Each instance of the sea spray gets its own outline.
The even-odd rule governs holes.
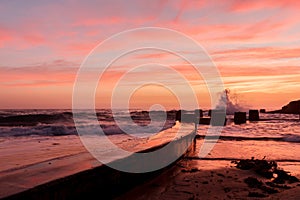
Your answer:
[[[230,89],[225,89],[225,91],[220,94],[219,102],[218,103],[215,108],[215,109],[219,110],[220,109],[224,109],[224,105],[226,105],[226,114],[234,114],[234,112],[243,111],[247,110],[242,106],[239,103],[238,97],[236,93],[231,93]]]

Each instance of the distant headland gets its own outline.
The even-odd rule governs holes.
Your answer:
[[[286,105],[282,107],[282,109],[268,112],[271,113],[277,113],[292,114],[300,114],[300,100],[294,100],[296,101],[292,101],[290,102]]]

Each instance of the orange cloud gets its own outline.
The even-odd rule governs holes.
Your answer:
[[[270,67],[265,66],[261,66],[257,67],[244,65],[243,66],[239,65],[219,65],[218,68],[222,75],[223,76],[233,76],[231,77],[238,76],[247,76],[264,75],[268,76],[279,75],[283,75],[300,74],[300,67],[296,66],[268,66]]]
[[[16,67],[0,67],[0,77],[1,81],[0,85],[4,87],[16,87],[33,86],[37,87],[41,86],[67,84],[71,84],[74,82],[78,64],[62,60],[56,60],[50,63],[42,63],[30,66]]]
[[[87,18],[80,19],[72,24],[72,26],[84,26],[88,27],[102,25],[112,25],[119,24],[127,20],[119,16],[107,16],[109,17],[95,18],[91,18],[85,19]]]
[[[215,59],[218,61],[230,60],[235,59],[250,59],[254,60],[261,59],[280,59],[295,58],[299,58],[300,54],[300,48],[293,48],[273,47],[260,47],[258,48],[247,48],[235,49],[231,49],[220,51],[213,52],[212,55],[217,58]]]
[[[32,6],[29,1],[24,8],[12,6],[8,1],[1,4],[0,18],[8,20],[1,20],[0,35],[0,51],[3,55],[1,61],[5,66],[0,67],[1,89],[1,96],[9,98],[20,98],[26,92],[28,103],[30,98],[28,94],[42,98],[42,94],[47,96],[47,92],[52,95],[58,94],[64,96],[64,92],[70,95],[72,86],[79,64],[90,51],[100,42],[113,34],[132,28],[148,26],[157,26],[174,29],[182,32],[193,38],[203,45],[210,52],[220,71],[226,85],[244,93],[256,93],[278,92],[278,98],[283,98],[282,94],[294,92],[296,97],[299,90],[298,79],[300,62],[299,57],[300,53],[299,42],[299,3],[291,0],[279,1],[272,0],[262,1],[228,1],[224,2],[204,1],[174,1],[161,0],[146,2],[142,1],[107,3],[96,1],[89,4],[78,1],[51,2]],[[130,66],[142,64],[153,60],[168,64],[189,80],[192,85],[198,89],[204,86],[201,76],[188,64],[172,58],[166,53],[147,53],[138,54],[127,59],[124,65],[115,66],[104,74],[101,84],[108,92]],[[131,77],[134,82],[134,76],[148,79],[154,76],[162,75],[171,84],[179,84],[175,78],[163,71],[147,71],[135,72]],[[122,49],[129,41],[118,41],[104,50],[106,54]],[[149,35],[145,34],[138,37],[134,36],[130,39],[141,39],[148,41]],[[168,35],[156,35],[163,42],[169,39]],[[55,60],[51,62],[44,63],[45,60]],[[193,50],[184,53],[193,54]],[[39,91],[38,87],[42,87],[43,91]],[[250,99],[256,95],[249,95]],[[107,100],[109,95],[105,93]],[[21,67],[16,67],[21,63]]]
[[[155,59],[164,58],[171,55],[169,54],[171,53],[165,52],[161,53],[153,53],[138,55],[135,57],[138,59]]]

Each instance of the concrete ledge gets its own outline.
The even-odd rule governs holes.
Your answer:
[[[150,179],[157,176],[175,164],[177,162],[173,162],[167,167],[153,172],[145,173],[131,173],[121,172],[106,166],[105,164],[97,167],[80,172],[39,185],[35,187],[4,198],[2,199],[76,199],[82,199],[88,197],[92,197],[98,199],[111,199]],[[188,149],[176,161],[185,156],[193,149],[193,142],[195,135],[195,131],[174,141],[166,153],[169,152],[171,156],[178,156],[178,154],[183,147]],[[139,152],[143,153],[155,151],[168,144],[169,143],[164,143]],[[128,161],[128,164],[132,164],[132,159],[124,158]],[[116,160],[115,162],[120,162],[120,160]]]

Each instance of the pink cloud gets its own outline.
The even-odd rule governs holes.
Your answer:
[[[125,19],[119,16],[108,16],[110,17],[96,18],[91,18],[85,19],[87,18],[80,19],[76,21],[71,25],[76,26],[84,26],[89,27],[93,26],[106,25],[114,25],[122,23],[127,19]]]
[[[251,12],[259,10],[265,10],[269,9],[282,8],[295,9],[299,8],[299,3],[298,1],[288,0],[284,0],[280,1],[274,0],[256,1],[246,0],[240,0],[236,1],[233,1],[230,7],[230,10],[233,12]]]
[[[27,86],[37,86],[35,87],[41,86],[63,84],[71,84],[74,82],[76,73],[78,68],[78,64],[72,62],[61,60],[56,60],[50,63],[41,63],[34,65],[29,66],[13,67],[3,67],[5,66],[0,67],[0,78],[2,81],[0,85],[8,87]]]
[[[0,27],[0,47],[3,47],[8,43],[13,40],[13,37],[11,31],[8,30]]]
[[[271,87],[280,84],[288,85],[290,79],[295,84],[295,78],[289,79],[292,73],[300,73],[298,68],[300,51],[298,47],[299,31],[299,3],[295,1],[277,1],[273,0],[261,1],[228,1],[224,2],[198,1],[171,1],[162,0],[150,2],[136,1],[130,3],[121,0],[115,3],[96,1],[89,4],[81,1],[63,1],[61,5],[55,2],[42,3],[28,6],[26,11],[20,8],[8,9],[5,4],[0,7],[2,13],[6,12],[7,21],[1,19],[0,36],[0,46],[5,56],[6,63],[11,62],[8,66],[13,66],[16,61],[25,63],[20,67],[0,67],[1,84],[7,93],[12,87],[19,88],[42,86],[46,88],[58,85],[64,93],[66,86],[71,86],[74,80],[75,74],[79,64],[69,63],[63,60],[55,60],[61,58],[73,61],[81,60],[100,42],[113,34],[132,28],[147,26],[158,26],[178,30],[192,37],[209,49],[220,70],[222,75],[233,82],[227,81],[230,86],[247,88],[250,92],[251,81],[243,81],[242,78],[253,77],[261,75],[265,78],[282,75],[277,79],[278,83],[272,85],[270,79],[266,82]],[[122,68],[105,73],[106,80],[105,84],[109,87],[121,77],[124,72]],[[195,82],[199,78],[191,68],[179,63],[175,68],[190,80]],[[164,61],[170,58],[163,53],[137,55],[134,59],[157,59]],[[124,42],[120,41],[106,49],[108,53],[116,49],[124,47]],[[28,64],[25,54],[35,58],[37,64]],[[158,35],[162,42],[166,39],[169,39],[167,35]],[[150,37],[146,34],[138,38],[146,40]],[[140,75],[147,77],[150,73],[145,73]],[[281,60],[285,60],[289,63],[282,64]],[[54,62],[43,63],[47,59]],[[263,81],[255,83],[262,85]],[[260,88],[253,86],[254,90]],[[7,53],[8,48],[12,53]]]
[[[31,35],[26,35],[24,36],[24,40],[31,44],[32,45],[36,45],[43,44],[46,40],[45,38],[39,35],[29,34]]]

